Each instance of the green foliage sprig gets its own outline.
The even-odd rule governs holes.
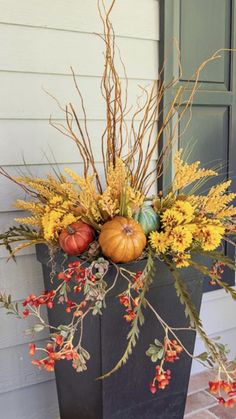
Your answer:
[[[174,264],[167,260],[166,259],[166,263],[174,279],[174,284],[178,298],[179,297],[180,302],[185,306],[185,313],[186,317],[190,319],[190,325],[195,328],[209,352],[213,362],[223,367],[222,360],[218,349],[213,340],[209,338],[203,328],[202,322],[199,317],[197,310],[193,303],[186,287],[174,265]]]
[[[198,271],[204,275],[209,277],[213,280],[222,288],[227,292],[225,293],[229,293],[234,300],[236,300],[236,292],[234,288],[233,288],[225,282],[215,275],[211,274],[211,272],[207,266],[203,265],[198,262],[195,262],[191,260],[190,263],[191,267],[192,266]]]
[[[1,234],[0,235],[0,246],[4,244],[5,248],[9,251],[11,257],[15,258],[15,251],[17,250],[13,250],[11,244],[14,243],[22,241],[27,242],[29,243],[29,245],[36,243],[39,243],[40,241],[44,242],[43,238],[42,238],[37,230],[29,228],[28,226],[20,224],[19,226],[15,226],[11,227],[5,232]],[[24,243],[21,248],[26,247]]]
[[[14,315],[19,318],[21,318],[21,316],[19,312],[18,303],[13,303],[10,294],[8,295],[4,293],[0,293],[0,303],[1,307],[7,310],[6,313],[6,314],[10,315]]]

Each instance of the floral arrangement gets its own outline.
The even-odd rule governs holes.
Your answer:
[[[217,178],[218,174],[215,170],[201,168],[199,162],[189,164],[184,161],[182,149],[174,154],[174,176],[168,191],[159,190],[150,196],[151,189],[161,178],[176,136],[175,131],[181,119],[191,112],[191,105],[198,86],[199,74],[208,62],[219,58],[219,51],[201,64],[187,86],[180,86],[164,114],[163,122],[156,133],[157,121],[161,112],[160,107],[166,91],[178,85],[179,78],[166,83],[160,79],[149,88],[141,88],[142,96],[131,118],[131,127],[127,127],[126,116],[131,110],[127,108],[128,81],[123,63],[124,76],[121,81],[115,66],[115,54],[117,50],[114,31],[110,19],[115,0],[107,11],[103,3],[98,7],[105,31],[101,36],[105,45],[105,64],[101,87],[101,91],[106,103],[106,125],[101,141],[103,173],[98,169],[87,127],[87,119],[83,98],[72,69],[75,86],[80,97],[84,126],[80,121],[72,104],[60,108],[65,116],[65,126],[50,120],[53,126],[75,142],[83,162],[83,176],[79,175],[70,169],[40,178],[31,175],[11,176],[2,168],[0,173],[19,185],[29,198],[15,201],[15,208],[28,212],[28,216],[16,219],[17,225],[11,227],[0,235],[0,244],[6,247],[13,258],[17,252],[29,246],[45,242],[50,252],[52,267],[53,289],[43,291],[41,295],[29,295],[23,303],[22,309],[5,293],[0,294],[0,302],[8,312],[20,318],[35,317],[37,322],[31,331],[35,333],[48,328],[50,337],[46,347],[41,348],[32,343],[28,346],[31,357],[37,355],[32,363],[48,371],[53,371],[56,363],[63,359],[70,360],[76,371],[81,372],[86,369],[90,355],[83,346],[83,322],[87,315],[102,315],[107,295],[121,279],[128,287],[117,297],[124,310],[123,320],[130,325],[127,347],[122,357],[106,377],[125,364],[135,345],[144,322],[143,307],[149,308],[163,328],[165,339],[151,342],[146,354],[155,365],[155,371],[149,388],[153,394],[167,387],[171,379],[171,372],[168,365],[178,360],[184,352],[191,356],[181,341],[176,331],[197,332],[205,344],[206,351],[195,358],[208,367],[216,366],[218,370],[218,379],[210,384],[210,391],[218,395],[219,402],[229,407],[235,403],[236,387],[235,370],[227,360],[227,348],[221,343],[207,336],[181,276],[182,269],[192,267],[209,279],[211,286],[218,284],[236,300],[236,291],[221,279],[225,266],[235,270],[235,263],[224,254],[224,243],[234,244],[233,238],[236,232],[236,209],[232,204],[236,194],[229,191],[230,180],[211,186],[204,195],[200,192],[210,178]],[[155,267],[164,262],[173,278],[173,285],[189,320],[189,327],[174,328],[168,325],[148,299],[148,290],[155,277]],[[56,327],[47,323],[42,314],[42,306],[52,310],[58,302],[68,314],[68,323]],[[58,249],[69,255],[75,256],[73,262],[65,263],[55,280],[54,257]],[[107,281],[110,264],[114,267],[116,273],[112,285]],[[135,260],[145,260],[144,271],[135,271]],[[159,147],[164,132],[168,132],[163,147]],[[204,256],[206,263],[197,261],[196,255]],[[169,125],[177,117],[176,126],[170,130]],[[156,152],[160,151],[154,167],[150,163],[156,159]],[[187,91],[189,99],[183,99]],[[176,103],[180,109],[176,115]],[[126,262],[134,262],[127,267]]]

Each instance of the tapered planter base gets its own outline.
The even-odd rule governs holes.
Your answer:
[[[117,296],[127,285],[121,277],[106,302],[107,307],[103,312],[102,316],[88,316],[85,321],[84,330],[83,347],[91,354],[91,358],[88,362],[88,371],[77,374],[68,361],[59,361],[56,366],[56,379],[61,419],[183,419],[191,366],[191,358],[182,353],[179,360],[168,365],[172,372],[171,384],[164,390],[159,390],[154,396],[149,389],[149,385],[154,375],[155,366],[145,354],[146,351],[155,338],[163,339],[163,331],[153,314],[148,308],[144,310],[145,322],[141,329],[140,337],[127,363],[113,375],[103,380],[95,380],[100,376],[111,370],[123,354],[127,344],[126,337],[130,327],[123,319],[124,309],[120,304]],[[188,323],[185,318],[184,309],[177,298],[173,279],[167,267],[162,263],[157,261],[155,278],[147,296],[149,301],[167,323],[173,327],[187,327]],[[185,269],[180,272],[198,312],[200,309],[202,294],[202,282],[200,277],[190,269]],[[45,289],[51,289],[49,257],[46,246],[37,244],[37,256],[43,267]],[[52,325],[66,324],[68,320],[68,315],[60,303],[53,310],[49,310],[49,320]],[[178,333],[184,345],[190,353],[193,353],[195,341],[195,333],[191,331]],[[143,269],[146,261],[138,261],[128,265],[129,270],[138,271]],[[60,264],[63,257],[59,254],[57,258],[57,267],[60,272]],[[113,279],[115,272],[111,266],[108,282]]]

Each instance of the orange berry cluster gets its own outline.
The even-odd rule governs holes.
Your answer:
[[[210,381],[209,384],[209,389],[212,394],[219,394],[219,397],[217,397],[218,403],[226,407],[233,407],[236,402],[236,399],[233,397],[236,396],[236,381],[232,382],[228,382],[223,380],[220,380],[216,381]],[[227,400],[221,395],[221,391],[222,391],[229,397]]]
[[[165,339],[165,361],[168,362],[173,362],[179,359],[179,356],[178,356],[183,350],[182,346],[180,346],[176,340],[173,340]]]
[[[134,308],[137,307],[138,302],[138,298],[132,299],[126,294],[120,294],[119,297],[120,304],[124,306],[126,309],[126,314],[123,316],[126,321],[130,323],[131,322],[136,318],[136,313],[134,312]]]
[[[59,273],[57,277],[58,277],[59,280],[62,280],[67,283],[71,281],[71,279],[73,279],[80,284],[85,284],[86,280],[87,279],[88,279],[93,282],[96,282],[96,277],[89,271],[91,270],[82,267],[80,262],[79,261],[75,261],[68,264],[68,268],[64,271]]]
[[[150,392],[151,390],[152,394],[155,394],[158,389],[162,389],[163,390],[169,385],[171,377],[171,371],[169,370],[164,371],[158,364],[155,369],[156,372],[155,375],[153,382],[150,383]]]
[[[138,271],[133,278],[132,282],[134,283],[133,288],[137,291],[141,290],[143,288],[144,284],[143,278],[142,276],[143,272],[142,271]]]
[[[33,359],[32,364],[37,366],[50,372],[54,371],[55,363],[60,360],[64,360],[64,359],[73,361],[79,359],[79,355],[75,349],[74,349],[73,345],[68,343],[64,343],[63,339],[61,335],[55,335],[53,339],[55,341],[52,343],[47,343],[44,351],[48,355],[42,359]],[[37,350],[43,350],[40,348],[36,348],[36,344],[30,343],[29,346],[29,355],[34,356]]]
[[[35,307],[37,308],[42,305],[47,305],[48,309],[52,309],[54,305],[54,302],[53,302],[55,295],[55,291],[53,290],[49,291],[44,291],[38,298],[36,295],[32,294],[29,295],[23,303],[22,302],[23,307],[26,307],[23,312],[24,317],[27,317],[30,313],[29,308],[28,310],[27,306]]]
[[[214,275],[216,278],[221,277],[224,272],[224,268],[225,264],[221,262],[217,262],[217,261],[213,263],[212,268],[210,272],[210,273],[212,276],[211,280],[209,282],[210,285],[216,285],[217,283],[214,279]]]
[[[157,389],[161,389],[164,390],[169,383],[171,378],[171,372],[169,369],[165,371],[163,369],[159,364],[155,368],[155,376],[151,384],[150,385],[150,391],[154,394],[156,393]],[[184,351],[183,350],[182,346],[175,340],[170,340],[167,336],[164,340],[164,352],[163,361],[161,365],[165,362],[173,362],[179,359],[179,354]]]
[[[126,314],[123,316],[126,321],[130,323],[136,318],[135,308],[137,307],[139,299],[139,297],[133,298],[130,294],[130,290],[128,293],[127,291],[119,295],[119,300],[121,305],[123,305],[126,309]],[[142,271],[138,271],[134,276],[132,279],[132,283],[133,283],[132,289],[138,292],[139,290],[143,288]]]
[[[77,294],[81,292],[86,284],[87,279],[92,282],[96,282],[96,276],[88,269],[82,267],[80,261],[76,261],[68,264],[68,268],[64,271],[59,273],[57,277],[59,281],[60,280],[64,281],[67,285],[69,290],[71,291],[70,284],[72,280],[78,284],[73,287],[73,292]],[[66,302],[66,307],[65,311],[68,313],[74,312],[74,317],[78,317],[83,314],[82,309],[86,307],[87,303],[84,299],[80,304],[78,304],[72,300],[67,297],[66,298],[60,297],[59,302]]]

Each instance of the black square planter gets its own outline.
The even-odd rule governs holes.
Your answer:
[[[127,343],[126,338],[129,327],[123,320],[124,309],[120,304],[117,296],[125,285],[121,277],[116,286],[106,301],[107,307],[104,311],[102,316],[88,316],[85,321],[83,345],[91,354],[91,358],[88,362],[88,370],[77,374],[68,361],[60,361],[56,366],[56,379],[61,419],[183,419],[192,359],[183,353],[178,361],[170,365],[172,376],[170,384],[164,391],[160,390],[153,396],[149,389],[149,385],[154,375],[155,366],[145,354],[149,346],[156,338],[163,338],[163,331],[153,314],[149,309],[144,310],[145,322],[141,329],[139,340],[127,363],[110,377],[103,380],[96,380],[96,378],[111,370],[120,358],[124,351]],[[187,327],[188,323],[185,317],[184,310],[177,297],[172,278],[167,268],[163,263],[156,261],[156,275],[148,294],[148,299],[168,324],[174,327]],[[194,270],[184,268],[181,273],[189,292],[198,311],[200,310],[202,294],[202,279]],[[49,257],[47,247],[43,245],[37,245],[37,258],[42,263],[44,276],[45,289],[51,289]],[[60,304],[48,312],[50,323],[56,325],[68,323],[68,316]],[[183,343],[190,353],[193,353],[195,341],[195,332],[178,333]],[[141,271],[145,265],[145,261],[132,262],[132,271]],[[58,273],[61,269],[62,254],[58,253],[56,259]],[[113,280],[115,272],[111,265],[108,281]],[[76,259],[69,257],[68,261]]]

